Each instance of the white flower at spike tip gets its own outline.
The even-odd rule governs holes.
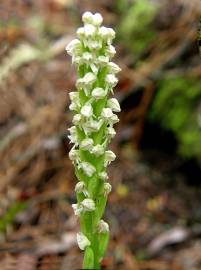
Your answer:
[[[84,105],[81,109],[81,115],[83,115],[83,116],[88,118],[92,116],[93,114],[93,109],[91,105],[92,104],[88,104]]]
[[[102,89],[104,88],[97,87],[93,89],[92,92],[92,97],[93,97],[98,100],[99,99],[100,99],[104,98],[107,94],[106,90]]]
[[[92,13],[87,11],[87,12],[84,13],[82,17],[82,21],[86,24],[93,24],[95,26],[100,26],[102,23],[103,19],[101,15],[102,14],[97,13],[93,14]]]
[[[120,112],[121,110],[120,105],[117,99],[116,98],[112,98],[107,101],[107,105],[112,111],[116,112]]]
[[[106,196],[111,192],[112,188],[112,187],[107,181],[105,184],[104,182],[104,187],[103,188],[104,192],[104,196]]]
[[[77,235],[77,241],[78,245],[81,250],[85,250],[85,249],[88,245],[89,247],[91,243],[90,242],[88,239],[83,233],[79,232]]]
[[[111,150],[107,150],[106,152],[105,150],[105,154],[104,167],[108,167],[106,166],[108,165],[113,161],[115,160],[116,156]]]
[[[82,206],[84,211],[94,211],[95,209],[95,204],[93,200],[89,198],[85,198],[87,199],[84,199],[81,203]]]
[[[95,173],[96,169],[95,167],[88,162],[87,162],[84,161],[80,163],[80,166],[84,173],[89,177],[90,177]]]
[[[109,232],[109,227],[108,223],[107,223],[103,220],[101,219],[98,224],[97,227],[97,231],[100,233],[105,233]]]

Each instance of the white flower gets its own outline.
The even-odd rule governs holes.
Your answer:
[[[112,187],[107,181],[105,184],[104,182],[104,187],[103,188],[104,192],[104,196],[106,196],[111,192],[112,188]]]
[[[77,131],[75,126],[72,126],[72,127],[68,129],[70,133],[70,135],[68,137],[70,141],[70,143],[74,143],[76,147],[78,145],[79,141]]]
[[[85,139],[81,142],[80,147],[81,149],[89,151],[93,148],[93,140],[91,138],[87,138]]]
[[[74,213],[75,215],[80,216],[80,215],[83,211],[83,206],[79,204],[72,204],[72,209],[73,207]]]
[[[116,64],[112,62],[109,62],[108,65],[107,64],[110,73],[115,74],[121,71],[121,68]]]
[[[107,150],[106,152],[105,150],[105,154],[104,167],[105,167],[111,163],[111,162],[115,160],[116,156],[111,150]]]
[[[95,33],[96,32],[96,28],[92,25],[91,24],[88,24],[84,25],[84,32],[86,37],[89,38],[87,37],[92,37]]]
[[[88,24],[92,24],[93,22],[93,14],[90,12],[89,11],[85,12],[82,16],[82,19],[83,23]]]
[[[82,181],[81,181],[77,183],[75,187],[75,192],[79,193],[83,193],[85,196],[89,196],[89,194],[87,190],[84,182]],[[81,208],[83,207],[82,205]]]
[[[107,93],[103,88],[97,87],[93,89],[92,92],[92,96],[96,99],[100,99],[104,98],[107,94]]]
[[[102,66],[104,66],[108,64],[109,62],[109,57],[101,55],[98,57],[98,59],[97,63],[101,65]]]
[[[89,120],[91,121],[88,121],[84,124],[82,126],[83,129],[86,135],[87,135],[93,132],[98,132],[101,127],[103,123],[103,119],[101,119],[98,121],[96,121],[92,119]]]
[[[106,48],[105,53],[106,51],[106,55],[108,55],[111,59],[116,53],[116,51],[114,46],[112,45],[108,45]]]
[[[77,32],[77,36],[81,39],[84,37],[85,33],[84,27],[80,27],[79,29],[78,27],[76,34]]]
[[[97,231],[100,233],[105,233],[109,232],[109,227],[108,223],[107,223],[103,220],[101,219],[98,224],[97,227]]]
[[[88,40],[87,43],[88,48],[92,50],[93,51],[94,50],[98,50],[102,48],[102,42],[99,40]]]
[[[95,156],[99,156],[104,154],[104,147],[102,145],[98,144],[96,145],[91,149],[91,153],[95,155]]]
[[[109,139],[113,138],[116,134],[116,132],[113,127],[111,127],[111,126],[107,128],[106,133],[106,137],[110,138]]]
[[[85,183],[82,181],[81,181],[77,183],[75,187],[75,192],[81,193],[85,190],[86,186],[85,188]]]
[[[119,122],[119,117],[118,119],[117,115],[113,114],[111,118],[109,119],[108,123],[111,125],[115,124]]]
[[[89,118],[90,117],[93,115],[93,109],[91,105],[92,104],[88,104],[84,105],[81,109],[81,112],[80,112],[82,116]]]
[[[110,75],[110,73],[106,75],[105,80],[109,87],[113,87],[116,86],[116,85],[118,81],[118,80],[115,76],[115,75],[111,73]]]
[[[81,250],[85,250],[86,247],[91,245],[90,241],[88,239],[84,234],[80,232],[80,233],[77,234],[77,241],[78,245]]]
[[[107,120],[111,118],[113,115],[113,113],[111,109],[109,108],[103,108],[102,113],[101,111],[101,116],[105,119]]]
[[[84,199],[81,203],[82,206],[84,211],[94,211],[95,209],[95,204],[93,200],[89,198],[85,198],[87,199]]]
[[[74,161],[79,160],[79,150],[77,150],[73,148],[69,151],[69,157],[71,161]]]
[[[72,121],[74,125],[75,125],[79,126],[81,122],[82,118],[81,114],[75,114],[73,117]]]
[[[100,26],[102,24],[103,20],[103,19],[100,13],[95,13],[93,16],[93,24],[96,26]]]
[[[71,101],[73,102],[74,101],[78,101],[79,99],[79,93],[77,92],[69,92],[69,96]]]
[[[66,47],[66,50],[68,54],[72,56],[72,55],[77,54],[79,54],[81,51],[81,44],[80,40],[76,39],[72,40]]]
[[[107,101],[107,105],[112,111],[116,112],[120,112],[121,110],[120,105],[117,99],[116,98],[112,98]]]
[[[98,173],[98,177],[102,180],[105,181],[109,179],[109,178],[106,172],[103,171],[103,172]]]
[[[86,73],[84,77],[79,79],[78,80],[77,84],[79,85],[79,82],[81,82],[81,85],[89,85],[93,83],[96,79],[96,77],[93,73],[89,72],[87,73]]]
[[[84,13],[82,17],[82,21],[86,24],[93,24],[95,26],[100,26],[103,20],[102,16],[100,15],[102,14],[96,13],[93,15],[90,11],[89,13],[88,11]]]
[[[89,177],[90,177],[95,173],[96,169],[95,167],[88,162],[87,162],[84,161],[80,163],[80,166],[84,173]]]

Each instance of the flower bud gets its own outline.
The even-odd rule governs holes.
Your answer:
[[[112,98],[107,101],[107,105],[112,111],[116,112],[120,112],[121,110],[120,105],[117,99],[116,98]]]
[[[84,150],[89,151],[92,149],[94,141],[93,143],[93,140],[91,138],[87,138],[83,140],[80,145],[80,148]]]
[[[99,100],[97,99],[101,99],[105,97],[107,93],[103,88],[97,87],[98,88],[94,88],[92,92],[92,96],[96,99]]]
[[[78,245],[81,250],[85,250],[86,247],[91,245],[90,241],[88,239],[84,234],[80,232],[80,233],[77,234],[77,241]]]
[[[95,209],[95,204],[93,200],[89,198],[85,198],[87,199],[84,199],[81,203],[82,206],[84,211],[94,211]]]
[[[101,219],[98,224],[97,227],[97,231],[100,233],[105,233],[109,232],[109,227],[108,223],[107,223],[103,220]]]
[[[95,167],[88,162],[83,161],[83,162],[80,163],[80,166],[84,173],[89,177],[91,177],[95,172],[96,171]]]
[[[104,192],[104,196],[106,196],[111,192],[112,188],[112,186],[107,182],[105,183],[104,184],[103,188]]]
[[[92,24],[93,22],[93,14],[90,12],[89,11],[85,12],[82,16],[82,19],[83,23],[88,24]]]
[[[103,20],[103,19],[100,13],[95,13],[93,16],[93,24],[96,26],[100,26],[102,24]]]

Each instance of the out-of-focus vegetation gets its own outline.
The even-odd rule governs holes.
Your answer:
[[[157,35],[156,31],[154,30],[153,23],[156,14],[159,6],[155,3],[155,4],[148,0],[141,0],[131,1],[117,0],[117,9],[119,13],[120,17],[120,23],[117,27],[117,35],[119,39],[124,45],[126,47],[132,52],[137,55],[141,53]]]
[[[165,77],[164,79],[160,80],[158,84],[158,88],[150,111],[150,118],[154,121],[158,121],[163,127],[172,131],[175,135],[179,143],[179,148],[178,150],[180,154],[188,158],[193,157],[197,157],[201,162],[201,85],[200,78],[192,77],[184,75],[174,75]]]

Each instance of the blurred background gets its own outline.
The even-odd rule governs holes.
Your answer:
[[[81,25],[81,14],[85,11],[100,12],[104,18],[104,24],[114,28],[117,33],[115,43],[117,54],[114,60],[122,69],[119,78],[119,83],[115,90],[115,95],[121,103],[120,123],[116,126],[117,134],[111,146],[118,157],[109,168],[110,181],[113,187],[113,191],[109,198],[105,218],[111,225],[111,238],[107,253],[103,261],[103,269],[160,270],[201,270],[201,84],[200,80],[201,68],[198,37],[199,19],[201,8],[201,0],[110,0],[88,1],[58,0],[0,0],[0,206],[0,257],[2,270],[47,270],[73,270],[81,267],[82,256],[75,242],[75,234],[79,228],[71,207],[71,203],[75,201],[74,186],[76,182],[71,163],[68,158],[69,145],[67,137],[67,129],[70,125],[72,116],[68,109],[69,101],[68,93],[74,89],[76,75],[70,59],[65,53],[65,46],[74,36],[77,27]]]

